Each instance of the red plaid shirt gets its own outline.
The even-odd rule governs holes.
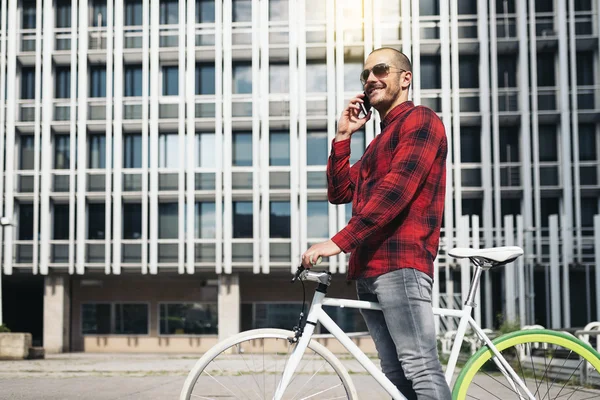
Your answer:
[[[351,252],[348,275],[349,279],[374,277],[400,268],[413,267],[433,277],[433,261],[437,254],[445,199],[447,140],[443,124],[433,110],[422,106],[415,107],[412,102],[404,102],[389,112],[381,123],[382,131],[369,145],[360,160],[350,167],[350,140],[334,141],[327,169],[329,202],[336,204],[352,202],[353,215],[347,226],[331,239],[346,253]]]

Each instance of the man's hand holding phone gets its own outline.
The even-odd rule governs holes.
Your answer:
[[[347,107],[343,112],[338,122],[338,127],[335,139],[336,141],[340,141],[349,139],[353,133],[362,128],[368,120],[370,120],[372,113],[368,96],[364,92],[351,99]],[[364,115],[361,118],[361,113]]]

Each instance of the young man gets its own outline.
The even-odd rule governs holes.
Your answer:
[[[371,105],[378,111],[381,117],[381,132],[370,144],[361,159],[351,167],[349,163],[351,136],[371,118],[372,111],[362,118],[360,112],[365,95],[360,94],[352,99],[340,118],[327,169],[329,201],[335,204],[353,202],[353,215],[347,226],[328,241],[313,245],[302,256],[302,264],[309,269],[320,256],[332,256],[342,252],[351,253],[348,278],[357,280],[358,299],[379,302],[384,312],[363,310],[362,314],[375,343],[384,373],[408,399],[446,400],[452,398],[438,358],[431,300],[433,276],[433,261],[437,254],[445,197],[447,141],[443,124],[434,111],[408,101],[409,88],[412,80],[411,63],[405,55],[395,49],[381,48],[369,54],[360,78]]]

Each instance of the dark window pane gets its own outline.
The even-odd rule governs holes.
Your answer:
[[[591,11],[592,9],[592,0],[574,0],[574,5],[575,11]]]
[[[461,157],[461,162],[466,163],[477,163],[481,162],[481,132],[479,127],[461,127],[460,135]]]
[[[56,4],[56,28],[66,28],[71,27],[71,0],[58,0]]]
[[[70,83],[71,85],[70,67],[56,67],[55,72],[55,98],[70,98],[71,94]]]
[[[597,161],[597,145],[595,127],[593,124],[581,124],[579,127],[579,159],[582,161]]]
[[[247,22],[251,21],[252,17],[252,0],[232,0],[232,22]]]
[[[479,62],[477,56],[469,56],[461,55],[459,59],[459,80],[461,88],[479,88]]]
[[[22,29],[36,29],[36,1],[28,0],[22,1],[22,23],[21,25]]]
[[[458,12],[458,14],[462,14],[473,15],[477,14],[477,0],[462,0],[457,2]]]
[[[307,165],[327,165],[327,132],[323,131],[308,131],[307,134],[306,154],[307,156]]]
[[[142,219],[141,204],[129,203],[123,204],[123,239],[140,239],[142,235],[141,236]]]
[[[253,217],[252,202],[233,202],[233,238],[253,238]]]
[[[160,304],[160,335],[187,334],[218,334],[218,309],[216,303],[205,304],[201,303],[190,303],[186,304]]]
[[[558,153],[557,134],[555,126],[547,125],[541,125],[539,128],[539,141],[540,147],[539,151],[540,157],[540,161],[547,162],[558,161]]]
[[[89,96],[94,98],[99,97],[106,97],[106,68],[105,64],[100,66],[94,66],[90,68],[90,79]]]
[[[160,203],[159,206],[159,221],[158,219],[159,237],[161,239],[174,239],[178,237],[178,203]]]
[[[478,215],[480,218],[480,224],[481,222],[482,212],[483,200],[481,199],[462,199],[462,215]]]
[[[54,169],[70,169],[70,137],[67,135],[56,135],[54,138]]]
[[[19,204],[19,218],[17,226],[18,232],[18,240],[34,240],[33,229],[34,210],[32,204]]]
[[[419,73],[421,76],[419,77],[422,89],[441,89],[441,60],[439,56],[422,56],[421,59],[421,67]]]
[[[141,135],[123,135],[123,168],[142,168],[142,139]]]
[[[290,203],[286,201],[287,202],[280,202],[274,201],[270,203],[270,238],[291,238],[290,215]]]
[[[233,153],[232,157],[234,166],[252,166],[252,134],[249,132],[233,132]]]
[[[537,64],[538,86],[545,87],[551,87],[555,86],[555,57],[553,53],[538,53],[537,58]]]
[[[125,68],[124,94],[125,97],[142,96],[142,65],[127,65]]]
[[[88,239],[93,240],[101,240],[105,238],[105,203],[96,204],[98,203],[93,203],[88,205]]]
[[[143,5],[142,0],[125,0],[125,26],[138,26],[143,24],[142,14]]]
[[[542,227],[548,228],[549,224],[548,218],[552,215],[559,215],[559,198],[541,198],[541,219]]]
[[[160,17],[160,24],[178,24],[178,13],[179,15],[178,6],[178,0],[160,0],[160,12],[159,10]]]
[[[419,3],[419,12],[421,16],[425,16],[438,15],[440,14],[439,7],[439,0],[421,0]]]
[[[496,11],[498,14],[502,14],[515,13],[515,0],[504,0],[502,1],[496,1]]]
[[[69,239],[69,204],[54,204],[53,211],[53,240],[65,240]]]
[[[115,334],[148,334],[148,304],[114,304],[115,312]]]
[[[289,132],[281,131],[270,132],[269,157],[269,165],[274,166],[290,166],[290,137]]]
[[[93,8],[91,17],[90,26],[95,27],[105,27],[107,23],[107,5],[106,0],[93,0]]]
[[[498,56],[498,86],[502,88],[507,87],[516,87],[516,81],[517,61],[515,56]]]
[[[215,23],[215,0],[196,0],[196,23]]]
[[[162,90],[162,94],[166,96],[173,95],[178,95],[179,91],[179,83],[178,79],[179,67],[177,66],[166,66],[162,68],[162,82],[163,86]]]
[[[82,334],[111,334],[111,304],[82,304]]]
[[[215,68],[214,64],[210,63],[200,63],[196,64],[195,89],[195,94],[200,95],[210,95],[215,94]]]
[[[586,228],[590,228],[594,226],[594,216],[598,214],[598,198],[587,198],[585,197],[581,199],[581,209],[582,227]]]
[[[520,136],[517,131],[513,128],[501,128],[499,133],[500,143],[500,162],[518,162],[520,159]]]
[[[26,135],[20,137],[20,166],[19,170],[33,170],[34,168],[35,157],[34,146],[34,135]]]
[[[21,99],[35,99],[35,67],[27,67],[21,69]]]
[[[89,147],[88,158],[88,167],[91,169],[104,169],[106,166],[106,135],[89,135],[88,138]]]
[[[594,56],[593,52],[577,52],[577,85],[579,86],[590,85],[594,85]]]
[[[543,12],[552,12],[553,10],[553,1],[545,0],[535,0],[535,11],[536,13]]]

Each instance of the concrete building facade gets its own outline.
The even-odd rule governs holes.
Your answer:
[[[218,340],[245,329],[270,326],[289,328],[296,325],[301,301],[300,289],[286,284],[306,247],[335,235],[350,219],[351,207],[327,204],[325,168],[338,117],[350,98],[362,90],[359,77],[364,59],[375,48],[387,46],[403,50],[413,61],[412,99],[435,110],[444,122],[449,140],[447,197],[440,254],[436,262],[435,304],[458,306],[470,269],[445,256],[448,249],[457,245],[490,246],[514,243],[526,248],[519,272],[493,271],[485,277],[477,317],[486,327],[499,324],[498,314],[525,323],[555,324],[557,316],[548,310],[551,216],[559,215],[560,262],[566,272],[566,306],[559,318],[561,326],[581,326],[596,316],[595,262],[593,221],[599,207],[600,79],[600,0],[411,0],[194,0],[1,0],[0,11],[0,105],[0,163],[4,179],[0,181],[0,210],[15,223],[2,229],[2,319],[10,328],[34,332],[34,341],[52,351],[202,351]],[[344,279],[348,257],[342,254],[322,264],[335,275],[333,293],[353,298],[355,288]],[[380,130],[377,116],[352,137],[352,163]],[[359,314],[351,310],[332,310],[337,321],[347,330],[364,330]],[[518,292],[506,289],[518,281]],[[581,292],[585,301],[568,294]]]

